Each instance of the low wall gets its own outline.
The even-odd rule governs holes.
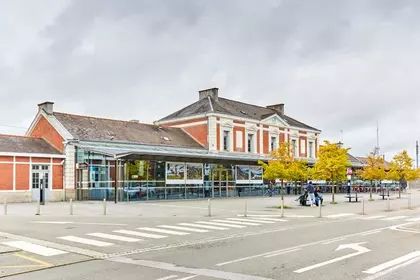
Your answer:
[[[7,198],[7,202],[10,203],[26,203],[33,202],[32,195],[32,191],[0,191],[0,204],[2,204],[4,200],[4,198]],[[63,190],[52,190],[51,192],[50,190],[48,197],[47,196],[47,201],[63,201],[63,198],[64,194]]]

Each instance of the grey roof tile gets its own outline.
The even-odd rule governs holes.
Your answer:
[[[257,120],[262,120],[271,116],[277,114],[287,122],[290,126],[307,129],[319,131],[318,129],[303,123],[284,114],[280,115],[277,111],[268,108],[219,97],[217,101],[211,98],[205,98],[194,103],[178,111],[159,120],[158,122],[160,122],[197,115],[214,112],[238,117],[249,118]]]
[[[11,135],[0,135],[0,152],[17,153],[30,153],[47,154],[51,154],[55,155],[57,154],[61,154],[60,152],[43,139],[40,138]]]
[[[135,122],[117,120],[69,114],[54,112],[54,116],[69,132],[74,137],[80,140],[93,141],[106,141],[156,145],[163,145],[187,147],[202,148],[202,146],[191,137],[183,130],[179,128],[169,127],[162,127],[155,125],[146,124]]]

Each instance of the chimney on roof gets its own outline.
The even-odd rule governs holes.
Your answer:
[[[39,111],[43,111],[42,110],[46,112],[47,114],[51,115],[53,114],[53,110],[54,102],[47,101],[39,104],[38,105]]]
[[[284,104],[282,103],[280,104],[278,104],[266,106],[266,108],[268,108],[274,110],[281,115],[285,114],[284,113]]]
[[[201,90],[199,92],[199,100],[201,100],[208,97],[209,96],[216,101],[218,101],[218,88],[209,88],[211,89],[207,89]]]

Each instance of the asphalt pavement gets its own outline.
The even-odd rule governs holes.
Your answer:
[[[8,206],[7,216],[0,213],[0,278],[19,279],[148,279],[156,280],[181,279],[364,279],[418,279],[420,255],[420,193],[412,193],[410,206],[408,195],[404,194],[401,199],[393,198],[390,202],[377,199],[371,202],[348,203],[343,195],[336,195],[337,205],[330,204],[330,197],[326,196],[325,204],[322,208],[298,206],[294,197],[284,197],[288,209],[280,210],[280,197],[271,197],[239,199],[216,199],[211,201],[210,217],[208,201],[183,201],[107,204],[107,212],[104,216],[102,202],[74,203],[73,215],[69,214],[69,203],[49,203],[41,208],[41,215],[35,215],[36,204],[13,204]]]

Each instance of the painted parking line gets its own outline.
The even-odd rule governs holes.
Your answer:
[[[158,239],[167,238],[168,236],[153,234],[140,232],[128,230],[115,230],[112,232],[123,234],[130,235],[147,238]]]
[[[106,247],[114,245],[113,243],[104,242],[91,239],[84,238],[73,236],[64,236],[62,237],[58,237],[58,239],[60,239],[72,242],[78,243],[95,246],[100,247]]]
[[[44,256],[53,256],[60,255],[68,253],[67,252],[35,244],[24,241],[11,241],[7,242],[3,242],[2,244],[12,247],[36,254]]]
[[[220,230],[228,230],[228,228],[215,226],[205,225],[201,224],[185,223],[179,223],[179,225],[183,226],[187,226],[201,228],[207,229]],[[199,223],[205,223],[203,222],[196,222]]]
[[[390,217],[382,219],[384,221],[390,221],[397,220],[405,218],[407,218],[407,216],[393,216],[395,217]]]
[[[342,213],[340,214],[335,214],[324,216],[327,218],[335,218],[346,217],[353,216],[356,214],[350,213]]]
[[[102,233],[88,233],[87,235],[95,237],[97,237],[101,238],[114,240],[128,242],[138,242],[143,240],[141,239],[134,238],[128,237],[115,235]]]
[[[269,258],[277,256],[282,255],[293,252],[301,250],[300,248],[296,248],[294,249],[293,249],[286,251],[279,252],[268,255],[265,255],[264,258]]]
[[[178,226],[162,225],[158,226],[160,227],[170,229],[185,231],[187,231],[199,233],[205,233],[210,231],[204,229],[200,229],[182,226]]]
[[[199,221],[195,223],[197,223],[211,225],[224,227],[233,228],[246,228],[246,226],[240,225],[236,225],[223,223],[213,222],[203,221]]]
[[[275,224],[275,222],[271,221],[258,220],[250,219],[233,218],[227,218],[227,220],[232,221],[247,222],[256,223],[271,224]]]
[[[255,226],[259,226],[262,225],[257,223],[243,222],[235,221],[227,220],[214,220],[212,221],[226,223],[236,224],[243,225]]]
[[[190,234],[191,233],[175,231],[171,230],[168,230],[156,228],[143,227],[141,228],[137,228],[138,230],[147,231],[155,232],[160,233],[171,235],[177,235],[181,236]]]
[[[362,236],[366,236],[375,234],[383,232],[379,230],[380,231],[374,231],[362,234],[360,235]]]
[[[363,271],[363,273],[370,274],[374,274],[389,268],[400,264],[416,258],[420,257],[420,251],[416,251],[395,259],[384,263],[377,266],[371,268],[365,271]]]

